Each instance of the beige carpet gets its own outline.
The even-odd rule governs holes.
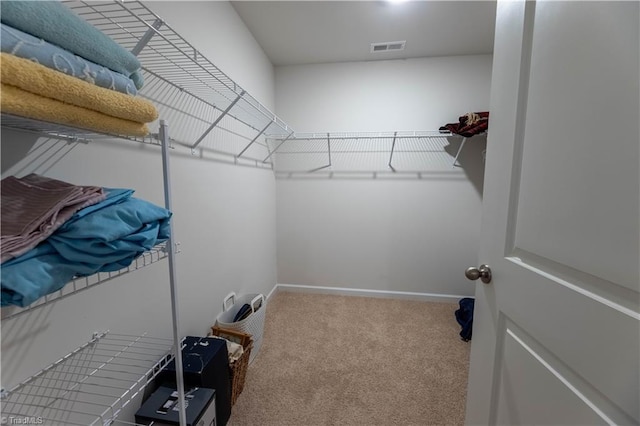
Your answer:
[[[458,304],[417,302],[402,300],[280,292],[271,298],[268,303],[263,344],[259,354],[249,368],[244,389],[233,409],[229,425],[454,425],[463,424],[465,406],[470,344],[459,339],[460,328],[453,316]]]

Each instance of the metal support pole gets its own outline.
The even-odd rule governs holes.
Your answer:
[[[321,170],[327,168],[328,168],[332,165],[324,165],[326,166],[322,166],[311,170],[309,170],[309,174],[310,173]]]
[[[392,159],[396,142],[397,132],[394,132],[393,140],[392,145],[390,156],[388,164],[388,167],[394,172],[396,171],[394,167],[392,165]]]
[[[211,125],[192,146],[193,151],[202,141],[217,125],[222,119],[244,95],[245,91],[243,90],[232,102],[222,113]]]
[[[462,150],[467,140],[467,139],[465,136],[462,141],[455,157],[453,161],[452,167],[456,167],[458,165],[456,164]]]
[[[332,164],[331,156],[330,139],[330,135],[331,134],[327,133],[328,152],[329,163],[328,166],[330,167]]]
[[[156,19],[149,29],[147,31],[141,38],[131,51],[134,56],[138,56],[138,55],[148,43],[153,36],[157,31],[164,23],[161,19]]]
[[[250,142],[237,156],[238,158],[241,157],[248,148],[263,134],[272,123],[273,122],[269,122]]]
[[[180,426],[187,426],[185,396],[183,374],[182,351],[178,319],[179,321],[176,271],[175,256],[174,229],[175,221],[171,219],[169,230],[169,239],[167,243],[170,287],[173,334],[175,356],[176,376],[178,395]],[[160,137],[162,145],[163,183],[164,187],[165,209],[172,211],[170,170],[169,163],[169,145],[168,128],[164,120],[160,120]]]

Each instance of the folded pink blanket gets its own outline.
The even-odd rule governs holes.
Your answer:
[[[2,263],[14,257],[24,254],[49,236],[80,209],[97,203],[103,200],[106,196],[102,188],[93,186],[79,186],[33,174],[20,179],[13,176],[2,179],[0,188],[2,209],[1,221],[0,250]]]

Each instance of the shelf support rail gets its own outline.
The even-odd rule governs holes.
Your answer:
[[[269,155],[261,162],[266,163],[269,158],[274,154],[275,154],[278,149],[288,140],[295,134],[293,133],[295,132],[291,131],[288,136],[281,141],[273,151],[269,153]]]
[[[192,153],[195,149],[202,141],[217,125],[229,112],[235,105],[244,95],[246,93],[243,89],[241,92],[231,103],[221,114],[210,126],[198,139],[191,147]]]
[[[455,157],[453,161],[452,167],[456,167],[457,165],[457,161],[465,144],[467,140],[467,137],[464,137],[460,145]]]
[[[2,322],[46,305],[50,303],[70,296],[103,283],[164,259],[167,255],[166,243],[161,244],[144,253],[133,261],[130,265],[117,271],[103,272],[99,272],[90,276],[75,277],[70,283],[70,289],[65,290],[66,286],[54,292],[46,295],[41,299],[24,308],[17,308],[18,310],[2,317]]]
[[[120,380],[117,374],[131,375],[131,370],[115,370],[107,368],[120,359],[128,359],[136,361],[144,361],[136,350],[135,345],[145,342],[146,334],[139,336],[125,336],[136,338],[123,346],[119,343],[109,343],[108,331],[94,333],[92,339],[57,361],[31,376],[7,392],[2,391],[3,410],[5,415],[13,414],[17,417],[28,417],[36,408],[42,415],[42,420],[58,423],[62,419],[52,413],[62,413],[65,417],[65,424],[81,424],[70,421],[66,416],[74,414],[96,418],[90,423],[81,423],[85,425],[110,425],[119,414],[173,358],[163,350],[163,358],[141,374],[135,383],[124,388],[113,383],[106,384],[100,383],[101,387],[125,391],[111,403],[80,401],[82,404],[105,408],[100,414],[86,410],[77,410],[69,406],[73,399],[66,399],[67,395],[81,393],[87,395],[108,396],[101,392],[93,392],[80,388],[85,385],[96,387],[101,378],[106,378],[112,381]],[[94,361],[85,359],[86,352],[91,353],[95,348],[100,353]],[[80,379],[67,379],[69,374],[84,376]],[[48,395],[39,394],[38,390],[46,390],[52,392]],[[118,349],[98,348],[104,342],[107,347],[112,346]],[[131,367],[147,368],[133,363]],[[45,416],[45,411],[56,418]],[[80,356],[76,364],[73,359]],[[117,334],[114,341],[120,340]],[[105,361],[99,358],[110,358]],[[100,365],[92,366],[95,362]],[[107,376],[99,374],[104,372]],[[166,344],[160,344],[164,348]]]
[[[92,345],[105,336],[109,331],[106,331],[101,333],[94,335],[90,341],[81,346],[77,348],[73,351],[57,361],[53,363],[36,374],[31,376],[12,388],[8,391],[2,392],[2,399],[4,399],[11,395],[11,393],[23,387],[33,381],[37,379],[52,369],[56,367],[83,350],[87,347]]]
[[[148,43],[150,41],[154,34],[156,34],[158,29],[160,29],[164,23],[161,19],[157,18],[151,26],[141,38],[131,51],[132,54],[137,57],[138,55]]]
[[[135,344],[137,343],[140,337],[133,341],[128,344],[116,354],[111,356],[107,361],[103,361],[98,367],[94,367],[90,373],[86,374],[84,378],[76,383],[61,394],[56,396],[56,400],[53,400],[50,405],[54,403],[58,399],[62,399],[66,395],[74,391],[74,390],[100,371],[125,351],[131,348]],[[114,407],[113,405],[110,406],[112,413],[111,419],[116,417],[118,411],[113,411]],[[109,408],[100,416],[102,417],[107,416],[105,415],[109,412]],[[100,335],[97,332],[94,339]],[[96,343],[92,339],[91,344]]]
[[[309,171],[309,173],[321,170],[332,166],[331,154],[330,137],[330,133],[327,133],[327,146],[328,158],[329,162],[327,165],[316,168]]]
[[[178,394],[179,414],[180,426],[187,426],[185,398],[184,393],[183,367],[181,342],[178,322],[179,318],[178,307],[177,284],[177,277],[175,257],[174,232],[175,221],[171,219],[169,230],[169,239],[167,244],[170,286],[171,303],[173,334],[173,346],[176,371],[176,379]],[[160,137],[162,145],[163,184],[164,188],[165,208],[172,212],[171,186],[169,160],[169,141],[168,128],[164,120],[160,120]]]
[[[137,381],[126,390],[119,401],[113,403],[102,413],[101,418],[103,425],[112,424],[111,420],[115,419],[120,413],[145,387],[147,383],[157,376],[157,374],[165,368],[170,363],[170,355],[163,357],[163,358],[143,376],[139,377]],[[124,403],[122,403],[122,398],[130,393],[130,397],[126,399]],[[110,412],[113,413],[110,418],[106,415]],[[131,346],[137,342],[132,342],[127,348]],[[120,404],[120,408],[116,407],[116,404]],[[146,384],[141,387],[140,386],[144,382]]]
[[[388,166],[394,173],[396,170],[392,165],[392,160],[395,146],[396,142],[397,132],[398,131],[394,132],[393,140],[391,150]]]
[[[270,121],[250,142],[237,156],[238,158],[242,156],[247,149],[252,146],[254,142],[268,129],[272,123],[272,121]]]

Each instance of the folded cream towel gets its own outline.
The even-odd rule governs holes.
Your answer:
[[[151,102],[92,84],[73,77],[27,59],[3,52],[1,56],[1,79],[3,84],[8,84],[38,95],[92,110],[115,117],[137,122],[145,123],[153,121],[159,116],[155,107]]]
[[[116,135],[137,136],[146,136],[149,132],[146,124],[117,118],[88,109],[64,103],[57,100],[37,95],[2,82],[0,96],[2,112],[28,118],[62,124],[98,132]]]
[[[212,335],[209,337],[220,339],[226,341],[227,348],[229,360],[229,363],[232,363],[236,361],[241,357],[244,352],[244,348],[239,344],[228,340],[224,338],[219,336]]]

